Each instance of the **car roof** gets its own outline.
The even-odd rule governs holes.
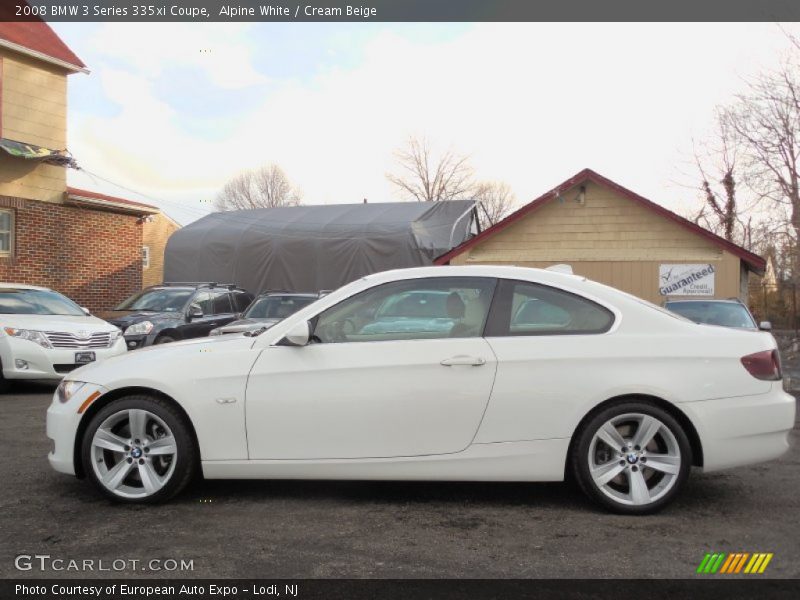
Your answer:
[[[50,288],[25,284],[0,282],[0,289],[4,288],[9,289],[26,289],[30,290],[51,291]]]
[[[225,285],[221,285],[213,286],[205,284],[191,285],[190,284],[184,285],[162,285],[155,285],[144,288],[147,290],[153,290],[157,289],[160,290],[186,290],[190,291],[195,290],[214,290],[245,292],[247,291],[240,288],[231,288]]]

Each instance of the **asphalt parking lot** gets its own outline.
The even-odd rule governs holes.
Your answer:
[[[695,472],[681,498],[664,512],[650,517],[626,518],[601,512],[566,484],[468,484],[356,482],[199,482],[166,506],[119,506],[102,499],[86,482],[52,472],[46,460],[45,413],[54,387],[29,383],[0,398],[0,444],[0,577],[141,576],[333,578],[392,577],[402,578],[613,577],[691,577],[706,551],[774,552],[766,577],[800,577],[800,452],[797,427],[792,450],[779,461],[706,476]],[[21,554],[47,554],[53,558],[111,560],[192,559],[193,572],[141,572],[141,566],[113,572],[17,571],[14,558]]]

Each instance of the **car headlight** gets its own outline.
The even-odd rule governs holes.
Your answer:
[[[4,328],[5,333],[10,336],[31,341],[45,348],[50,349],[53,347],[43,332],[35,330],[20,329],[9,327]]]
[[[217,336],[222,335],[222,329],[220,328],[215,328],[210,331],[208,335],[211,336]]]
[[[135,324],[128,327],[125,331],[126,334],[132,335],[145,334],[149,334],[152,330],[154,326],[152,322],[146,320]]]
[[[62,380],[56,389],[55,396],[60,403],[66,403],[87,384],[84,382],[69,380]]]

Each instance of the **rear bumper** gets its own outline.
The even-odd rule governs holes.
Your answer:
[[[697,427],[703,449],[703,471],[713,471],[762,462],[778,458],[788,450],[790,432],[795,427],[796,401],[794,397],[784,392],[780,382],[776,382],[767,394],[693,402],[680,405]]]

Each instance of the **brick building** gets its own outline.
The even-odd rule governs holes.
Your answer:
[[[89,73],[84,65],[45,22],[22,23],[4,22],[0,19],[0,281],[47,285],[92,310],[107,309],[142,287],[142,233],[145,217],[159,213],[157,207],[67,187],[66,169],[76,164],[67,151],[67,77],[75,73]]]

